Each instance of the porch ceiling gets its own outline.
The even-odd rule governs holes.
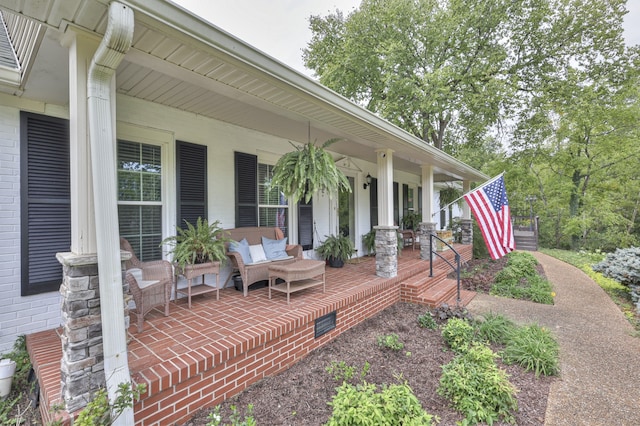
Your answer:
[[[118,93],[194,113],[297,142],[306,142],[309,138],[320,142],[333,137],[342,138],[331,149],[339,154],[376,163],[375,149],[389,148],[394,150],[394,168],[420,175],[420,165],[429,164],[434,166],[435,181],[469,180],[484,181],[487,176],[432,147],[303,75],[174,4],[161,0],[120,0],[135,11],[136,20],[133,45],[117,71],[116,81]],[[101,35],[106,31],[108,0],[0,0],[0,7],[36,20],[57,31],[66,31],[70,25]],[[69,101],[63,87],[58,95],[64,104]],[[35,69],[31,75],[40,74]]]

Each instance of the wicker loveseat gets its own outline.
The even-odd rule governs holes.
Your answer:
[[[293,262],[297,259],[302,259],[302,247],[299,245],[286,245],[286,252],[289,258],[278,260],[274,260],[245,264],[240,253],[229,251],[229,245],[227,242],[227,252],[234,270],[241,274],[243,285],[243,293],[245,297],[248,295],[248,286],[256,282],[269,279],[269,265],[275,263],[288,263]],[[245,239],[251,245],[257,245],[262,244],[262,236],[272,240],[282,240],[284,236],[281,230],[276,227],[243,227],[224,230],[226,234],[231,240],[238,241]]]

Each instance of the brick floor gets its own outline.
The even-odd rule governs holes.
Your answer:
[[[131,376],[136,383],[147,383],[147,392],[135,407],[136,424],[166,424],[167,420],[183,421],[204,404],[212,405],[240,391],[261,378],[281,371],[314,349],[326,343],[342,332],[399,300],[425,304],[455,303],[455,280],[446,280],[447,268],[439,259],[433,277],[429,277],[429,262],[419,259],[419,252],[406,248],[398,259],[398,277],[386,279],[375,276],[375,260],[372,256],[356,259],[339,269],[326,268],[326,293],[318,286],[291,294],[291,303],[287,305],[286,294],[274,291],[269,301],[267,288],[251,290],[246,298],[232,287],[220,290],[220,301],[211,293],[192,298],[192,306],[189,310],[185,297],[171,304],[169,317],[164,317],[158,309],[148,314],[141,334],[133,324],[128,331],[128,360]],[[60,403],[60,370],[61,348],[58,329],[27,335],[27,345],[41,388],[41,410],[45,424],[54,417],[47,408]],[[338,328],[319,339],[313,339],[313,324],[316,318],[334,311],[339,312]],[[457,246],[464,260],[471,257],[471,246]],[[463,292],[462,298],[464,305],[473,298],[473,292]],[[58,414],[63,421],[68,419],[68,414],[63,412]],[[171,412],[162,413],[166,405],[172,405]]]

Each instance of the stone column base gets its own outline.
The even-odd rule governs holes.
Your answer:
[[[375,226],[376,234],[375,240],[376,254],[376,275],[385,278],[391,278],[397,276],[398,261],[397,260],[398,255],[397,240],[397,226]]]
[[[461,230],[462,236],[461,243],[465,245],[473,245],[473,219],[461,219]]]
[[[430,235],[436,235],[436,228],[437,224],[434,222],[422,222],[419,224],[420,246],[420,255],[421,259],[425,260],[429,260],[431,258]]]

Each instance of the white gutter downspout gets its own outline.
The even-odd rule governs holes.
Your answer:
[[[97,251],[103,339],[104,361],[104,370],[110,402],[114,402],[119,383],[131,383],[128,365],[124,312],[117,204],[117,187],[114,124],[111,102],[111,82],[117,68],[131,46],[134,28],[134,13],[129,7],[114,1],[109,7],[107,31],[91,62],[88,73],[88,106],[89,128],[94,197]],[[123,412],[113,424],[118,425],[134,425],[133,410],[129,409]]]

